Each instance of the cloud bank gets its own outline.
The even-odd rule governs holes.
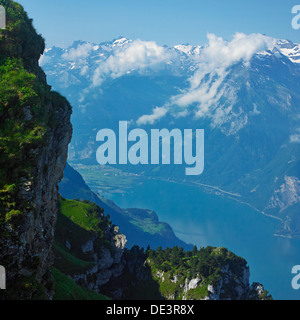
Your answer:
[[[171,98],[171,103],[183,107],[187,107],[192,104],[197,103],[197,109],[196,116],[201,117],[208,114],[212,106],[216,105],[221,97],[228,91],[227,87],[222,85],[228,73],[228,68],[236,63],[241,62],[248,66],[253,55],[261,51],[272,49],[276,43],[275,39],[259,34],[246,35],[241,33],[236,33],[231,41],[227,41],[213,34],[207,34],[209,44],[203,48],[198,58],[198,68],[190,79],[190,87],[184,92],[177,96]]]
[[[196,103],[196,117],[203,117],[208,115],[214,110],[213,124],[219,125],[225,118],[230,119],[229,114],[235,101],[235,92],[234,88],[224,84],[225,79],[229,72],[229,68],[236,63],[241,62],[247,67],[250,63],[251,58],[257,53],[267,50],[273,49],[276,43],[275,39],[259,34],[254,34],[246,35],[242,33],[236,33],[231,41],[226,41],[222,38],[210,33],[207,36],[209,44],[202,48],[193,58],[196,63],[196,70],[189,80],[189,88],[178,95],[174,96],[162,107],[154,109],[152,115],[145,115],[139,118],[137,122],[139,124],[153,123],[163,117],[172,109],[176,106],[175,117],[184,116],[188,113],[188,107]],[[227,106],[216,109],[222,96],[228,101],[232,103]]]
[[[171,58],[171,55],[169,50],[156,44],[155,42],[149,41],[135,40],[115,49],[114,53],[105,60],[100,62],[93,75],[93,86],[100,86],[107,77],[116,78],[120,77],[134,70],[141,71],[147,68],[154,68],[160,66]]]
[[[69,63],[71,68],[79,69],[79,75],[87,78],[90,84],[88,90],[102,85],[104,81],[110,78],[115,79],[135,71],[136,72],[145,73],[149,70],[160,70],[170,64],[179,66],[185,61],[182,52],[186,55],[186,59],[191,63],[190,70],[194,73],[188,80],[188,88],[182,91],[177,95],[170,98],[165,105],[154,108],[151,114],[147,114],[137,119],[139,124],[153,123],[163,117],[170,111],[175,117],[185,116],[193,111],[196,117],[210,116],[216,126],[231,116],[236,97],[236,89],[225,81],[230,67],[237,63],[243,63],[246,67],[250,65],[251,58],[257,53],[274,48],[277,40],[260,34],[253,34],[247,35],[237,32],[229,42],[211,33],[207,34],[208,44],[204,46],[175,46],[175,49],[161,46],[152,41],[137,40],[133,41],[123,38],[115,41],[110,45],[96,45],[89,43],[79,43],[76,47],[66,51],[62,54],[62,58]],[[47,56],[41,58],[41,64],[47,64],[47,59],[52,59]],[[91,55],[92,59],[91,65],[87,59]],[[226,101],[225,105],[220,105],[220,100]]]
[[[62,56],[62,58],[66,60],[75,61],[85,59],[90,55],[90,53],[93,49],[93,45],[90,43],[82,43],[84,44],[80,44],[77,48],[72,48],[67,52],[65,52]]]

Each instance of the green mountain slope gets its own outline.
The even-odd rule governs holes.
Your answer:
[[[53,267],[52,271],[55,291],[54,300],[110,300],[107,297],[79,286],[73,281],[68,277]]]
[[[181,246],[187,250],[192,249],[192,245],[185,243],[176,237],[170,226],[166,223],[160,222],[155,212],[150,210],[138,209],[123,209],[119,207],[113,202],[95,194],[84,181],[81,175],[68,164],[67,163],[65,170],[63,179],[59,186],[59,192],[64,198],[73,199],[88,200],[95,203],[104,209],[105,213],[108,214],[114,223],[119,226],[121,231],[126,233],[127,241],[128,239],[127,247],[129,248],[134,245],[138,245],[145,248],[149,245],[154,249],[160,246],[164,247]]]

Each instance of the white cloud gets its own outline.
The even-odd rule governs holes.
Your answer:
[[[93,76],[93,86],[99,86],[109,76],[113,78],[117,78],[122,76],[129,72],[136,70],[141,71],[149,67],[153,68],[161,66],[163,62],[167,62],[171,57],[170,51],[163,47],[159,46],[154,42],[150,41],[135,40],[127,43],[124,46],[116,47],[114,53],[105,60],[100,62]]]
[[[168,111],[168,109],[164,107],[157,107],[153,109],[153,113],[150,115],[144,115],[140,117],[137,121],[137,124],[140,125],[148,124],[152,124],[156,121],[160,119],[166,115]]]
[[[213,66],[224,67],[226,68],[235,63],[242,60],[248,63],[254,54],[274,47],[276,40],[266,36],[259,34],[254,34],[246,35],[242,33],[236,33],[233,38],[230,42],[226,41],[219,37],[213,34],[209,34],[207,35],[209,42],[208,46],[205,47],[203,51],[203,56],[206,61]]]
[[[188,107],[192,105],[196,106],[195,117],[211,116],[213,124],[220,125],[231,116],[237,117],[232,110],[236,100],[236,88],[228,84],[225,80],[229,72],[229,67],[239,62],[243,63],[245,67],[249,67],[251,59],[254,54],[273,48],[276,44],[276,40],[260,34],[245,35],[237,32],[229,42],[211,33],[207,34],[208,44],[193,51],[191,58],[196,70],[189,80],[189,88],[174,96],[164,105],[153,109],[153,114],[141,116],[138,120],[138,124],[153,123],[171,111],[174,117],[185,116],[194,110]],[[81,75],[91,74],[91,84],[90,88],[101,85],[108,78],[117,78],[132,72],[132,71],[145,72],[150,68],[152,70],[164,68],[169,61],[176,62],[179,58],[177,51],[160,46],[152,41],[145,41],[139,40],[131,41],[124,38],[110,48],[109,55],[102,55],[95,70],[89,68],[85,61],[92,51],[96,51],[100,48],[90,43],[79,44],[77,48],[73,48],[63,54],[63,58],[79,65]],[[182,51],[187,51],[190,55],[191,46],[182,48],[177,46]],[[260,112],[254,107],[253,114]],[[220,99],[223,101],[221,105]],[[44,62],[42,57],[41,62]]]
[[[68,51],[63,54],[62,57],[66,60],[70,60],[72,61],[85,59],[89,56],[91,51],[92,51],[94,46],[90,43],[82,43],[84,44],[80,44],[77,48],[72,48]]]
[[[187,107],[192,104],[196,103],[198,107],[196,113],[196,117],[202,117],[208,114],[213,107],[217,105],[220,98],[230,90],[223,85],[225,79],[228,74],[228,68],[238,62],[243,62],[245,66],[249,66],[251,58],[257,53],[261,51],[273,48],[277,40],[260,34],[255,34],[247,35],[240,33],[236,33],[231,41],[226,41],[212,33],[207,35],[209,43],[202,49],[198,58],[198,68],[190,79],[190,87],[184,92],[170,99],[172,103],[181,107]]]
[[[290,136],[290,143],[300,143],[300,128],[299,128],[295,131],[297,131],[297,133]]]
[[[250,67],[250,61],[254,54],[267,50],[273,49],[276,43],[275,39],[259,34],[246,35],[241,33],[236,33],[231,41],[226,41],[221,38],[213,34],[207,34],[208,44],[201,48],[193,58],[197,65],[196,70],[189,80],[189,88],[183,91],[178,95],[172,97],[163,107],[154,109],[153,115],[144,115],[138,119],[138,124],[148,123],[152,123],[166,114],[172,107],[172,113],[174,117],[187,115],[189,105],[196,104],[197,108],[195,114],[196,117],[203,117],[209,115],[212,117],[213,125],[221,125],[227,119],[235,118],[240,116],[239,112],[236,114],[233,110],[233,106],[236,100],[236,89],[224,82],[229,72],[228,68],[239,62],[243,63],[245,67]],[[225,97],[226,103],[220,104],[220,97]],[[240,126],[248,121],[244,116],[244,120],[239,122]],[[254,108],[254,112],[258,114],[258,110]],[[163,111],[161,115],[159,110]]]

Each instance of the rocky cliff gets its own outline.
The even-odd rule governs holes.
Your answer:
[[[89,201],[83,201],[61,199],[55,238],[54,250],[55,254],[55,267],[61,272],[69,276],[74,282],[83,287],[105,295],[113,299],[130,300],[254,300],[272,299],[271,297],[261,284],[249,282],[250,272],[246,261],[224,248],[205,247],[198,250],[195,246],[193,251],[185,251],[180,247],[151,250],[149,246],[146,251],[134,245],[130,250],[125,249],[126,237],[119,233],[119,229],[111,224],[109,217],[105,216],[102,209]]]
[[[58,183],[61,179],[66,162],[68,145],[71,139],[72,131],[70,120],[71,108],[68,102],[57,93],[53,92],[46,82],[46,77],[38,65],[38,61],[44,50],[44,41],[35,31],[30,20],[22,7],[13,1],[0,0],[0,4],[6,8],[7,16],[7,28],[0,31],[0,185],[0,213],[0,264],[6,268],[7,274],[7,290],[0,293],[11,299],[52,298],[53,291],[50,268],[53,263],[52,245],[56,220]]]
[[[111,223],[108,216],[105,216],[102,208],[93,203],[86,201],[69,200],[61,199],[59,202],[59,211],[55,236],[54,250],[55,256],[55,267],[72,278],[77,283],[84,287],[97,292],[101,292],[101,287],[106,284],[113,278],[119,277],[122,273],[125,267],[124,250],[127,240],[125,236],[119,232],[119,228]]]
[[[130,251],[126,251],[124,255],[125,266],[124,271],[118,278],[112,280],[101,288],[102,292],[116,299],[145,299],[168,300],[267,300],[272,298],[260,283],[249,283],[250,273],[249,268],[246,261],[224,248],[205,247],[199,250],[194,247],[193,251],[185,251],[181,248],[176,247],[170,248],[153,250],[149,249],[145,252],[137,247],[133,247]]]

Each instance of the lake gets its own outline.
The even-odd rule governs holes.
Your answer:
[[[250,282],[261,282],[275,299],[285,300],[290,299],[296,300],[300,299],[300,290],[294,290],[291,285],[293,276],[291,270],[294,265],[300,265],[300,240],[273,236],[279,221],[263,215],[248,206],[227,198],[205,192],[198,187],[163,181],[146,180],[141,183],[134,185],[124,193],[110,193],[107,197],[116,202],[122,208],[146,208],[156,211],[161,221],[169,223],[178,237],[184,241],[201,247],[209,245],[219,247],[225,247],[247,260],[251,275]]]

